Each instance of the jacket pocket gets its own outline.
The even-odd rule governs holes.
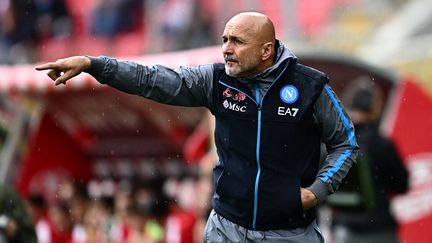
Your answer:
[[[300,188],[300,179],[284,176],[272,174],[267,176],[263,174],[262,181],[258,206],[259,207],[258,216],[260,220],[259,225],[283,225],[287,223],[298,221],[304,217],[304,212],[301,201]],[[267,179],[272,181],[269,181],[267,184]]]
[[[227,167],[221,168],[217,166],[215,169],[214,177],[215,181],[215,189],[216,193],[220,196],[221,200],[228,200],[232,202],[251,202],[253,198],[252,182],[254,178],[254,175],[248,175],[247,176],[248,172],[241,170],[231,170]]]

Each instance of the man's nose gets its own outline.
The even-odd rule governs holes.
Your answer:
[[[225,43],[222,46],[222,50],[223,54],[232,54],[233,52],[232,46],[230,42],[229,41]]]

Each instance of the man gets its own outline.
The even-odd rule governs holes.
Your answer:
[[[36,70],[49,70],[48,75],[58,86],[83,71],[90,73],[100,82],[129,93],[143,96],[163,103],[184,106],[206,106],[216,118],[215,142],[219,159],[213,171],[215,190],[212,202],[213,210],[207,222],[204,238],[206,242],[253,242],[257,241],[310,242],[323,242],[322,236],[316,224],[316,206],[335,190],[355,160],[357,148],[352,124],[334,93],[327,84],[328,79],[323,73],[297,63],[297,57],[276,38],[273,23],[264,14],[247,12],[236,15],[226,24],[222,37],[222,52],[225,60],[225,64],[209,64],[191,68],[183,67],[174,70],[163,66],[148,67],[129,62],[122,62],[106,57],[73,57],[40,66]],[[325,143],[329,154],[323,164],[319,163],[321,141]]]
[[[406,192],[408,188],[408,174],[401,157],[393,142],[388,138],[382,135],[379,130],[379,118],[381,113],[382,99],[382,94],[376,85],[367,77],[361,77],[353,81],[353,85],[347,88],[346,96],[348,111],[355,126],[355,133],[360,147],[358,159],[358,163],[352,168],[337,192],[328,198],[327,202],[333,213],[332,227],[335,241],[339,243],[397,243],[397,224],[390,210],[390,196]]]

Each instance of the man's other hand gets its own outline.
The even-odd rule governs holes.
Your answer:
[[[306,210],[311,208],[317,205],[317,199],[315,195],[309,190],[305,188],[301,188],[301,198],[303,209]]]

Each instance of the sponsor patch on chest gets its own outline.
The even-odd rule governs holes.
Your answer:
[[[280,116],[286,116],[295,117],[297,114],[299,110],[299,108],[289,107],[280,106],[279,105],[277,114]]]
[[[227,101],[229,100],[224,100],[223,105],[224,108],[230,110],[238,112],[246,112],[246,106],[243,105],[243,106],[233,102]]]
[[[244,94],[240,92],[236,92],[228,88],[223,92],[223,96],[226,97],[223,102],[222,104],[225,109],[230,110],[237,112],[242,112],[242,113],[246,112],[246,105],[241,104],[246,98],[245,94]]]

